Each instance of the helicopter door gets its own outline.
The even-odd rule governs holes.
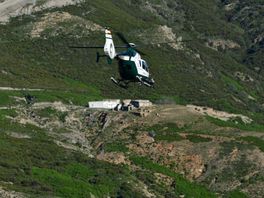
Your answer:
[[[145,71],[149,72],[148,66],[143,62],[143,65],[142,66]]]
[[[145,61],[144,60],[140,60],[139,62],[138,73],[143,76],[149,77],[148,67]]]

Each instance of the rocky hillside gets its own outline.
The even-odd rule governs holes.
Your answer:
[[[1,107],[0,162],[0,196],[5,197],[48,197],[191,197],[262,197],[263,193],[264,160],[263,145],[263,129],[249,124],[252,120],[245,116],[218,111],[208,108],[191,105],[186,106],[172,105],[160,105],[128,112],[120,112],[93,110],[80,106],[63,104],[62,102],[39,102],[27,104],[25,98],[15,97],[17,103],[8,107]]]
[[[228,21],[238,24],[243,28],[248,36],[247,45],[248,48],[245,54],[243,61],[250,68],[256,72],[262,74],[263,66],[264,62],[263,58],[264,34],[263,35],[264,29],[263,25],[264,20],[263,16],[264,12],[264,6],[263,2],[259,1],[251,1],[247,2],[243,1],[222,1],[226,15]]]
[[[73,5],[81,2],[81,0],[60,0],[62,1],[54,0],[5,0],[1,0],[0,3],[0,22],[3,23],[8,23],[10,19],[10,18],[23,15],[30,15],[40,11],[53,8],[62,7],[68,5]]]
[[[0,0],[0,197],[202,197],[262,197],[264,193],[264,153],[263,58],[263,10],[264,2],[256,0],[247,1],[231,0],[157,0],[153,1],[131,0]],[[70,50],[69,45],[102,45],[104,41],[104,30],[106,26],[117,32],[122,32],[131,41],[142,46],[141,50],[147,54],[144,58],[150,65],[152,75],[156,82],[155,88],[151,89],[132,83],[128,90],[121,89],[111,83],[110,76],[118,76],[116,64],[110,65],[103,59],[97,64],[95,58],[96,50]],[[137,98],[148,99],[157,104],[150,108],[126,112],[91,110],[86,107],[89,101],[106,98]],[[114,40],[117,45],[122,44],[115,35]],[[168,44],[154,45],[160,42],[169,42]]]

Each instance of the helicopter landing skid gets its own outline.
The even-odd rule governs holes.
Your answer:
[[[152,87],[150,84],[144,81],[143,81],[141,77],[137,76],[137,78],[140,84],[143,84],[148,87]]]
[[[127,89],[128,87],[128,83],[122,80],[117,80],[113,77],[111,77],[111,81],[118,86],[122,88]]]

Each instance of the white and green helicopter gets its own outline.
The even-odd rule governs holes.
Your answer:
[[[125,46],[119,46],[115,47],[111,31],[109,29],[105,29],[105,46],[72,46],[69,48],[103,48],[105,55],[100,55],[97,51],[97,62],[99,62],[100,57],[107,57],[108,64],[111,64],[113,59],[117,59],[119,68],[120,79],[116,80],[113,76],[111,79],[114,83],[123,88],[128,88],[128,84],[131,82],[138,82],[149,87],[153,87],[155,81],[151,76],[149,71],[149,67],[145,60],[142,59],[140,54],[144,55],[145,54],[137,49],[135,43],[129,43],[121,33],[115,33],[125,44]],[[116,52],[116,48],[126,48],[126,51],[122,52]]]

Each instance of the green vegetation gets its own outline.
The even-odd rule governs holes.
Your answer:
[[[163,134],[158,133],[155,137],[155,140],[159,140],[171,142],[175,141],[179,141],[183,139],[179,134],[175,133],[165,133],[167,134],[161,133]]]
[[[46,91],[42,92],[35,92],[31,93],[32,95],[36,97],[36,101],[39,102],[48,101],[52,102],[57,101],[61,101],[65,103],[72,103],[78,105],[87,105],[88,101],[89,101],[102,98],[97,93],[89,92],[83,92],[65,91]]]
[[[146,129],[149,131],[153,130],[154,131],[162,131],[169,132],[167,131],[174,132],[179,132],[183,131],[187,129],[187,127],[181,127],[183,128],[177,127],[179,126],[175,123],[164,123],[160,124],[156,124]]]
[[[44,138],[45,140],[46,136],[43,137],[43,130],[35,126],[28,124],[24,125],[14,122],[5,116],[15,117],[17,114],[15,110],[0,110],[0,137],[6,133],[11,132],[16,132],[19,134],[27,134],[34,137]]]
[[[187,139],[192,142],[195,143],[205,142],[209,142],[213,139],[210,138],[207,138],[199,136],[200,135],[187,135]]]
[[[13,97],[14,96],[20,97],[23,98],[27,95],[29,95],[35,98],[33,102],[50,102],[61,101],[68,104],[71,103],[78,105],[83,105],[83,106],[87,105],[88,101],[94,100],[102,98],[99,92],[95,90],[91,89],[90,91],[66,90],[53,90],[33,91],[0,91],[0,100],[1,98],[0,106],[11,106],[17,104],[17,103]]]
[[[247,159],[247,156],[243,155],[236,158],[238,159],[235,160],[229,160],[228,165],[223,168],[222,173],[217,176],[219,181],[224,182],[228,182],[240,179],[240,181],[244,184],[248,182],[248,181],[243,179],[251,173],[254,168],[256,168],[255,164],[250,163]],[[221,144],[222,147],[220,155],[223,157],[229,156],[231,158],[236,155],[235,152],[242,152],[247,150],[253,146],[249,145],[246,145],[235,141],[230,143],[225,142]],[[252,183],[256,183],[256,181],[252,181]],[[217,165],[218,164],[214,165],[217,166]]]
[[[253,124],[246,124],[243,122],[238,118],[233,120],[225,121],[215,118],[208,116],[207,115],[207,120],[212,123],[218,126],[225,127],[230,127],[237,128],[242,130],[251,131],[258,131],[263,132],[264,130],[264,125],[257,124],[251,123]]]
[[[59,173],[56,171],[47,169],[33,168],[32,170],[33,178],[37,179],[37,181],[41,182],[50,186],[53,188],[56,193],[56,195],[64,197],[86,197],[84,196],[90,197],[92,193],[94,195],[99,196],[99,192],[95,191],[92,186],[93,185],[90,185],[85,182],[72,178],[71,176]]]
[[[56,110],[50,107],[42,109],[37,112],[37,115],[41,117],[50,117],[56,114],[58,112]]]
[[[244,137],[238,138],[249,143],[252,145],[253,145],[257,146],[260,150],[264,152],[264,140],[261,139],[261,138],[250,136],[246,136],[248,137]]]
[[[121,152],[125,153],[128,152],[128,148],[126,147],[124,143],[108,143],[110,144],[106,144],[106,146],[104,148],[105,152]]]
[[[233,141],[229,142],[225,142],[221,143],[222,148],[220,153],[222,157],[223,156],[224,156],[228,154],[232,153],[232,152],[235,148],[242,149],[244,148],[242,143],[237,141]]]
[[[48,118],[53,117],[57,117],[61,122],[65,122],[67,120],[65,120],[68,114],[67,112],[58,111],[50,107],[42,109],[41,109],[36,112],[37,115],[43,118],[48,117]]]
[[[0,164],[0,181],[13,182],[13,185],[6,184],[9,188],[18,191],[25,192],[34,196],[44,195],[70,197],[89,197],[93,195],[101,197],[107,195],[115,196],[119,190],[121,184],[130,180],[134,180],[127,169],[121,166],[116,166],[91,159],[82,154],[70,151],[59,147],[51,141],[40,131],[38,131],[38,135],[29,139],[17,139],[6,136],[1,131],[0,138],[0,153],[1,157]],[[31,129],[27,127],[27,132]]]
[[[3,109],[1,110],[0,111],[0,120],[6,119],[5,118],[5,116],[16,117],[17,115],[16,111],[13,109],[6,109],[8,110]]]
[[[179,141],[183,139],[177,132],[179,132],[185,130],[185,128],[179,128],[176,124],[172,123],[169,123],[165,124],[161,124],[163,125],[157,124],[148,128],[147,130],[150,132],[154,132],[155,134],[154,138],[156,139],[154,140],[161,140],[171,142],[175,141]]]
[[[188,132],[188,129],[191,129],[192,126],[191,125],[180,128],[174,123],[168,123],[164,124],[157,124],[152,126],[146,129],[151,133],[155,133],[154,134],[155,141],[156,140],[171,142],[176,141],[180,141],[185,139],[183,136],[179,135],[179,132]],[[194,143],[204,142],[208,142],[211,141],[211,138],[206,138],[195,134],[190,134],[186,136],[187,137],[185,138]],[[204,131],[203,134],[207,134],[209,133]],[[196,133],[200,133],[200,131],[196,131]],[[191,133],[195,132],[193,131],[191,131]]]
[[[19,93],[8,91],[0,91],[0,106],[10,106],[14,104],[15,104],[15,102],[14,98],[11,97],[18,96],[19,96]]]
[[[247,196],[243,193],[237,190],[233,190],[235,191],[232,191],[229,193],[228,194],[226,197],[227,198],[245,198],[249,197]]]
[[[82,164],[71,164],[66,166],[65,170],[63,172],[59,172],[54,170],[33,167],[32,170],[33,178],[42,184],[46,186],[47,189],[51,189],[57,196],[68,197],[92,197],[92,195],[100,197],[107,195],[114,195],[118,188],[118,181],[113,182],[112,178],[108,177],[106,173],[105,178],[102,177],[101,173],[95,171],[92,167],[87,164],[86,165]],[[113,179],[116,177],[113,174]],[[119,179],[125,179],[120,177],[119,177]],[[104,165],[107,167],[107,164]],[[109,174],[115,173],[113,172]]]
[[[235,80],[234,80],[231,78],[227,76],[224,76],[223,74],[222,78],[224,82],[228,85],[233,87],[235,90],[236,91],[243,91],[244,90],[243,86],[242,86]]]
[[[153,172],[161,173],[170,177],[174,179],[175,181],[175,193],[178,197],[180,195],[184,195],[187,197],[194,197],[192,196],[204,198],[209,197],[215,197],[217,196],[212,193],[211,193],[204,187],[198,184],[192,183],[185,179],[183,177],[176,173],[172,171],[168,168],[155,163],[148,159],[144,157],[133,156],[129,158],[135,164],[147,170],[149,170]]]

